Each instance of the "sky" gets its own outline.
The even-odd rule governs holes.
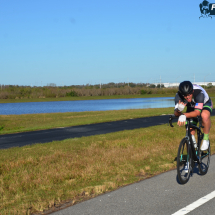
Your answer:
[[[157,0],[152,1],[138,0],[130,1],[124,0],[27,0],[0,0],[0,84],[43,86],[54,82],[57,86],[68,85],[96,84],[114,82],[153,83],[168,82],[172,83],[187,80],[194,82],[215,81],[214,63],[215,57],[215,47],[214,43],[215,33],[215,18],[199,18],[201,14],[198,6],[203,0],[187,1],[183,0],[177,1],[167,0],[163,1]]]

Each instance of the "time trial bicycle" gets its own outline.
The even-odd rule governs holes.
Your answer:
[[[196,164],[198,165],[199,173],[204,176],[207,172],[209,167],[210,161],[211,150],[210,149],[210,140],[209,142],[209,146],[207,150],[205,151],[201,151],[200,147],[203,139],[203,135],[204,135],[201,129],[202,127],[203,129],[201,117],[198,116],[197,118],[187,118],[185,128],[186,126],[186,134],[184,138],[181,141],[179,145],[177,156],[177,175],[179,180],[181,184],[183,184],[187,183],[189,179],[195,165]],[[196,130],[197,132],[197,137],[196,144],[194,144],[191,135],[190,127]],[[173,115],[169,115],[169,123],[171,127],[175,127],[172,124],[172,120],[175,118],[179,118]],[[198,126],[192,123],[197,119],[199,126]]]

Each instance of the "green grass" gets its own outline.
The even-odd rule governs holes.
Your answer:
[[[165,125],[119,132],[103,135],[70,139],[43,144],[37,144],[29,146],[0,150],[0,214],[29,214],[35,212],[41,212],[62,204],[66,202],[73,204],[80,201],[94,197],[102,193],[117,189],[122,186],[139,181],[158,174],[175,168],[176,164],[175,160],[179,143],[182,138],[185,134],[185,129],[175,125],[174,129]],[[212,153],[214,153],[215,147],[215,127],[211,128],[210,136]],[[215,117],[212,117],[212,124],[215,124]]]

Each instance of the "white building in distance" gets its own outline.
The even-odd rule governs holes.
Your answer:
[[[164,85],[164,87],[168,88],[169,87],[178,87],[180,83],[179,82],[177,83],[160,83]],[[197,82],[193,83],[193,82],[191,83],[196,84],[202,86],[206,86],[210,83],[214,86],[215,86],[215,82]],[[154,84],[156,85],[160,84],[158,83]]]

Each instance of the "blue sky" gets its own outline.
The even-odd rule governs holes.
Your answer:
[[[0,0],[0,84],[31,85],[43,86],[52,83],[59,85],[95,84],[113,82],[126,82],[143,83],[148,82],[152,83],[157,82],[171,82],[189,80],[198,82],[203,81],[215,81],[213,67],[214,69],[215,49],[214,43],[215,33],[215,17],[198,19],[200,15],[199,4],[203,1],[172,1],[168,0],[162,1],[152,1],[136,0],[132,1],[122,0],[81,0],[77,1],[71,0],[18,0]]]

